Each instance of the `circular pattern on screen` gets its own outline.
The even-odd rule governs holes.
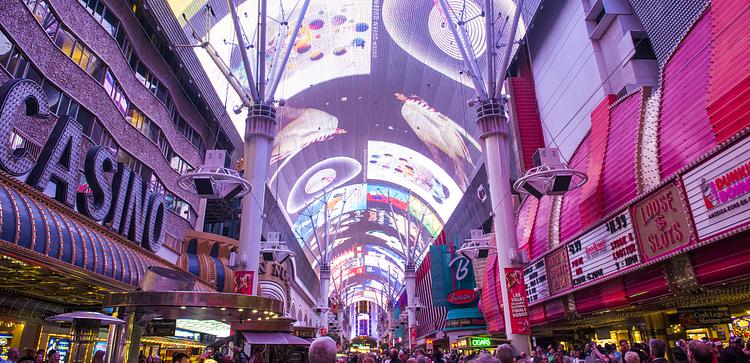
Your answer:
[[[316,30],[321,29],[324,25],[325,24],[323,20],[321,19],[316,19],[312,21],[311,21],[308,26],[311,30]]]
[[[365,47],[365,40],[361,38],[356,38],[352,41],[352,45],[363,48]]]
[[[301,44],[297,47],[297,51],[300,55],[301,54],[305,53],[311,49],[311,45],[308,43],[303,43],[305,44]]]
[[[358,32],[364,32],[368,30],[369,28],[368,24],[366,23],[360,22],[355,25],[355,30]]]
[[[314,51],[310,56],[310,60],[315,61],[322,59],[324,55],[323,53],[319,51]]]
[[[460,16],[457,9],[465,9],[463,19],[475,19],[466,23],[464,27],[468,38],[477,56],[481,55],[485,49],[485,37],[484,22],[481,16],[482,10],[478,4],[472,1],[454,0],[448,0],[449,7],[457,13],[452,16]],[[428,28],[430,36],[437,47],[453,58],[459,60],[463,60],[450,27],[445,23],[445,19],[439,6],[435,6],[430,13],[428,19]]]
[[[356,159],[340,156],[342,157],[334,157],[323,160],[308,168],[293,185],[290,191],[286,206],[287,212],[290,214],[297,213],[312,202],[321,195],[323,190],[332,190],[344,184],[360,174],[362,170],[362,165]]]
[[[339,56],[346,54],[347,50],[347,48],[345,47],[338,47],[334,49],[333,52],[334,55]]]
[[[305,193],[310,194],[314,194],[322,190],[329,185],[335,178],[337,174],[335,169],[330,168],[326,168],[318,171],[310,177],[304,188]]]
[[[336,15],[331,19],[331,23],[334,25],[341,25],[345,23],[347,19],[344,15]]]

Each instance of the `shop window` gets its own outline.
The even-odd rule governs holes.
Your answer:
[[[29,62],[26,58],[19,54],[19,55],[16,62],[16,68],[14,72],[13,73],[16,78],[21,78],[25,75],[27,67]]]
[[[14,46],[10,39],[6,36],[4,32],[0,32],[0,66],[7,68],[8,60],[10,59],[13,52]]]
[[[61,91],[56,87],[49,82],[44,82],[43,89],[46,93],[50,110],[53,114],[57,114],[59,101],[60,101]]]
[[[56,45],[65,55],[70,57],[72,53],[73,47],[75,46],[76,38],[64,29],[60,29],[57,33],[54,41]]]

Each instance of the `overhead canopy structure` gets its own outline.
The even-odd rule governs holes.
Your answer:
[[[330,233],[329,252],[334,290],[348,304],[362,300],[378,302],[392,298],[403,287],[405,255],[411,250],[417,263],[457,206],[482,158],[472,111],[466,102],[476,97],[462,57],[438,0],[311,0],[275,96],[286,101],[278,110],[278,128],[270,163],[269,184],[313,267],[318,263],[326,227]],[[226,0],[166,0],[189,39],[195,42],[209,41],[237,78],[246,79]],[[300,0],[268,1],[267,51],[264,56],[269,78],[277,72],[274,54],[283,50],[304,1]],[[461,21],[480,65],[486,61],[487,49],[483,14],[484,0],[448,0],[453,18]],[[241,134],[244,132],[245,112],[234,112],[244,103],[204,50],[196,47],[195,53]],[[511,0],[494,0],[498,54],[508,43],[508,28],[516,4]],[[241,24],[248,35],[258,34],[258,1],[236,1]],[[538,6],[538,1],[526,1],[517,39],[525,34],[524,20],[529,20]],[[251,54],[258,50],[256,38],[245,40]],[[257,64],[251,64],[257,81]]]

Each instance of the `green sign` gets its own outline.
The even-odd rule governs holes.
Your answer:
[[[488,347],[492,346],[492,343],[491,338],[485,337],[472,337],[470,342],[470,346],[473,347]]]

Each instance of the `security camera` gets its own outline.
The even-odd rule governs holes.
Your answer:
[[[278,106],[281,107],[285,106],[286,102],[286,100],[282,98],[277,101]]]
[[[240,114],[242,111],[242,106],[240,105],[237,105],[233,106],[233,112],[236,114]]]
[[[467,100],[467,103],[466,103],[468,107],[472,108],[476,106],[476,100],[472,98],[472,99]]]

